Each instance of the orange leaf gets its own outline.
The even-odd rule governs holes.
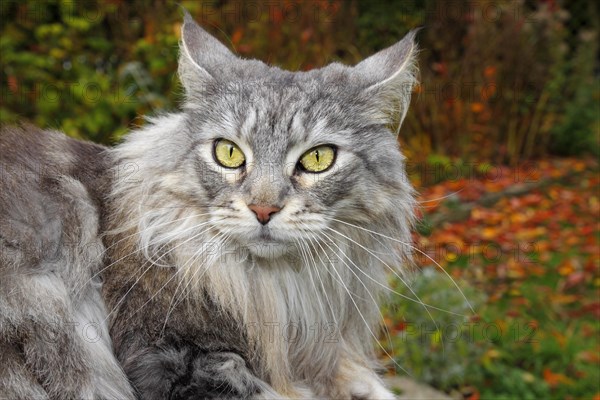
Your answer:
[[[557,293],[559,294],[555,294],[551,295],[551,300],[553,303],[562,304],[567,304],[572,303],[580,299],[575,295],[571,295],[563,294]]]
[[[481,236],[485,239],[491,240],[492,239],[496,238],[498,234],[498,230],[492,227],[487,227],[483,229],[482,232]]]
[[[492,66],[487,66],[484,70],[484,76],[488,78],[492,77],[495,75],[496,71],[496,67]]]
[[[243,36],[243,29],[238,27],[232,35],[231,40],[233,45],[236,46],[241,40]]]
[[[600,364],[600,354],[599,354],[594,351],[583,351],[578,354],[577,355],[577,359],[590,363]]]
[[[554,387],[558,386],[560,384],[572,384],[572,380],[563,374],[557,373],[553,373],[550,369],[546,368],[543,372],[543,376],[544,380],[548,383],[549,386]]]
[[[484,109],[484,107],[482,103],[476,102],[471,104],[471,111],[474,113],[479,113],[483,111]]]
[[[543,235],[546,233],[546,229],[543,227],[536,227],[538,228],[528,229],[524,229],[516,233],[515,237],[519,240],[526,241],[524,240],[529,240]]]
[[[480,400],[480,394],[478,390],[476,390],[469,396],[465,398],[468,400]]]
[[[567,259],[558,269],[559,274],[563,276],[567,276],[575,272],[575,266],[572,259]]]
[[[301,39],[302,43],[307,43],[312,36],[313,34],[313,30],[310,28],[306,29],[301,33]]]

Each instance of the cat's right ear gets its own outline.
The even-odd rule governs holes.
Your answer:
[[[200,90],[208,83],[212,81],[237,59],[237,58],[229,49],[199,26],[193,19],[191,15],[184,8],[184,22],[182,28],[179,63],[179,75],[182,83],[188,93]]]

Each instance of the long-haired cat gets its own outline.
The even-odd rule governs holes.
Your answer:
[[[352,67],[335,63],[309,72],[287,72],[255,60],[240,59],[202,29],[186,13],[182,34],[179,74],[187,95],[181,112],[151,119],[148,126],[127,136],[124,142],[111,150],[29,127],[6,129],[0,137],[1,160],[0,232],[0,384],[8,398],[198,399],[203,398],[322,398],[393,399],[375,371],[374,345],[381,320],[379,305],[387,291],[387,276],[399,275],[410,258],[408,247],[414,203],[397,140],[389,126],[405,117],[416,72],[414,34]]]

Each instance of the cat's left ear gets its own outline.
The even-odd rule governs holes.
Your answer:
[[[390,118],[398,123],[398,116],[401,124],[406,115],[410,101],[413,89],[418,82],[417,76],[418,70],[416,59],[418,49],[414,39],[419,30],[415,29],[407,34],[401,41],[367,58],[355,66],[354,70],[365,84],[365,90],[368,96],[373,99],[378,109],[384,112],[383,118]]]
[[[182,28],[182,33],[180,46],[179,69],[179,76],[185,88],[188,93],[199,90],[218,76],[223,74],[235,61],[239,60],[228,48],[203,29],[194,21],[192,16],[184,9],[184,22]]]

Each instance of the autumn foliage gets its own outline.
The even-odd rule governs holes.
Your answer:
[[[394,290],[414,300],[394,296],[382,319],[389,333],[382,338],[382,355],[391,370],[410,375],[464,399],[516,398],[600,398],[600,277],[599,184],[597,160],[600,134],[598,75],[599,12],[597,2],[562,0],[433,1],[277,0],[258,2],[235,0],[181,0],[197,21],[240,56],[256,58],[287,69],[306,70],[337,61],[352,64],[400,39],[409,30],[418,27],[420,81],[398,139],[407,159],[407,170],[419,192],[419,221],[414,238],[416,270],[410,286],[394,280]],[[70,135],[106,144],[117,143],[130,128],[145,123],[141,116],[176,109],[183,96],[176,74],[181,14],[178,3],[165,0],[44,0],[1,0],[0,5],[0,124],[29,120],[40,127],[61,129]]]
[[[420,189],[422,221],[414,239],[417,273],[412,289],[428,307],[398,297],[388,312],[385,322],[392,340],[382,339],[382,345],[397,356],[389,366],[401,373],[409,373],[463,398],[589,398],[600,392],[600,229],[599,225],[600,207],[598,164],[595,160],[554,159],[516,168],[500,167],[492,174],[449,180]],[[395,282],[397,290],[414,299],[414,294],[401,282]]]

